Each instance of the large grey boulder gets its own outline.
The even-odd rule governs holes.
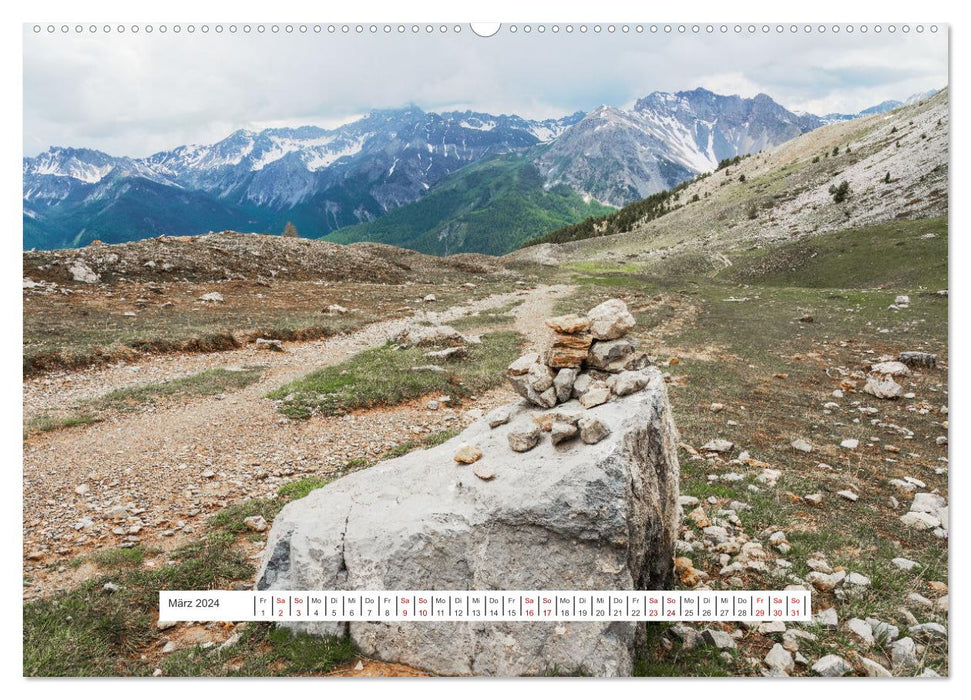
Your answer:
[[[491,428],[485,417],[442,445],[394,459],[344,477],[285,507],[274,521],[256,586],[261,590],[417,590],[660,589],[669,586],[678,525],[679,469],[676,454],[678,439],[661,373],[648,369],[652,376],[643,390],[585,411],[574,399],[557,408],[601,421],[611,432],[594,445],[573,438],[555,445],[547,438],[525,455],[511,450],[506,433],[549,412],[523,402],[510,406],[510,422]],[[644,636],[643,623],[599,621],[577,623],[487,622],[359,623],[311,622],[289,624],[315,635],[348,634],[365,654],[441,674],[511,676],[541,674],[555,667],[603,676],[630,675],[636,647]],[[496,477],[486,482],[474,476],[469,466],[456,464],[452,456],[460,443],[479,445],[484,455],[478,463],[490,468]]]

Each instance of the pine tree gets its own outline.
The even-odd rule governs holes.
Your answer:
[[[296,227],[289,220],[286,224],[282,235],[285,237],[300,237]]]

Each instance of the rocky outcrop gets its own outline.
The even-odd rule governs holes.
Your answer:
[[[522,402],[489,414],[443,445],[394,459],[344,477],[283,508],[273,524],[256,586],[262,590],[416,590],[659,589],[669,585],[678,523],[678,441],[661,372],[652,368],[642,371],[647,383],[639,390],[588,409],[571,399],[551,411]],[[294,623],[295,627],[314,634],[347,634],[367,655],[447,675],[530,675],[556,668],[606,676],[629,675],[644,623],[599,621],[578,623],[346,623],[324,622]],[[471,445],[481,454],[472,465],[455,461]],[[523,441],[538,443],[525,454],[514,451]]]

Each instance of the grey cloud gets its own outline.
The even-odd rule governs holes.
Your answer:
[[[603,103],[623,106],[655,90],[693,89],[707,81],[768,93],[788,108],[853,112],[885,99],[897,99],[947,83],[947,33],[915,35],[727,35],[577,34],[501,34],[485,40],[466,30],[461,35],[336,34],[217,34],[36,35],[24,28],[24,150],[30,156],[52,145],[86,146],[114,153],[140,156],[181,144],[217,141],[236,128],[286,123],[334,124],[374,109],[412,104],[431,110],[456,107],[541,118],[590,109]]]

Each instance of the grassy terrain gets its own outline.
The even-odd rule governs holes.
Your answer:
[[[477,312],[453,321],[450,325],[459,330],[467,330],[493,327],[513,324],[515,318],[510,312],[515,308],[523,303],[522,300],[515,300],[501,306]]]
[[[436,391],[452,395],[468,395],[483,391],[502,381],[503,370],[519,353],[519,338],[515,332],[505,331],[483,335],[481,344],[469,345],[467,358],[443,363],[446,373],[429,370],[413,371],[412,368],[435,364],[434,360],[424,357],[424,353],[436,348],[399,348],[391,344],[366,351],[342,363],[313,372],[270,393],[267,397],[280,401],[279,411],[290,418],[308,418],[315,413],[333,415],[361,408],[396,404]]]
[[[72,294],[25,294],[23,322],[23,375],[30,376],[52,371],[80,368],[122,360],[133,361],[150,354],[207,352],[235,350],[260,337],[291,341],[319,339],[358,329],[369,322],[397,316],[428,293],[435,293],[440,308],[508,290],[504,283],[479,278],[476,289],[462,288],[460,282],[468,278],[464,273],[452,272],[453,283],[396,285],[351,282],[325,285],[310,281],[275,281],[271,290],[259,282],[238,280],[216,284],[201,284],[168,282],[156,285],[130,282],[113,285],[110,295],[98,289],[79,288]],[[226,298],[223,304],[209,304],[198,301],[199,295],[217,290]],[[332,303],[350,309],[346,314],[332,315],[325,310]]]
[[[840,620],[873,616],[899,626],[903,637],[909,624],[898,609],[907,605],[922,623],[935,617],[905,600],[914,591],[935,600],[948,582],[948,547],[930,533],[905,528],[898,520],[913,499],[887,483],[892,478],[916,477],[947,497],[946,446],[937,445],[936,438],[947,434],[939,408],[947,403],[948,299],[934,292],[946,287],[947,233],[944,220],[925,220],[826,234],[807,243],[732,255],[733,266],[714,274],[684,274],[681,262],[640,275],[623,265],[574,265],[579,294],[560,303],[558,311],[581,311],[608,295],[624,297],[635,312],[639,342],[672,375],[668,390],[683,443],[697,447],[714,438],[724,438],[783,473],[777,486],[770,489],[753,480],[760,470],[681,450],[681,493],[699,498],[710,514],[736,500],[750,507],[738,513],[747,536],[759,540],[774,530],[784,530],[792,550],[782,557],[791,563],[790,573],[805,578],[808,559],[822,555],[831,566],[871,577],[872,587],[838,598],[832,593],[814,592],[814,609],[836,606]],[[832,397],[845,373],[866,369],[881,356],[914,349],[937,353],[939,366],[900,380],[916,398],[885,402],[847,389],[845,400]],[[652,634],[638,673],[649,675],[734,675],[760,672],[738,658],[728,663],[708,650],[673,647],[659,634]],[[851,660],[861,653],[888,665],[885,641],[868,651],[841,630],[814,630],[819,639],[802,652],[815,659],[830,652]],[[722,566],[716,556],[697,550],[689,555],[714,589],[734,587],[717,574]],[[743,627],[742,654],[762,659],[775,641]],[[778,588],[790,581],[772,571],[741,573],[745,588]],[[922,657],[926,667],[947,674],[947,645],[928,644]],[[788,443],[799,436],[815,445],[812,454],[796,453]],[[903,556],[920,564],[906,573],[889,562]],[[910,309],[888,309],[899,293],[911,296]],[[710,480],[727,472],[743,472],[741,482]],[[801,495],[823,493],[822,505],[812,508]],[[848,451],[838,446],[844,438],[860,439],[860,448]],[[841,490],[852,489],[861,496],[855,504],[836,495]],[[713,413],[711,403],[722,403],[726,409]],[[885,452],[883,445],[900,447],[899,453]],[[860,408],[875,408],[876,414],[862,414]],[[839,408],[823,409],[832,400]]]
[[[255,570],[241,547],[252,534],[243,521],[248,517],[261,514],[269,523],[287,503],[300,499],[331,481],[312,475],[281,486],[273,497],[253,499],[223,509],[210,518],[206,536],[167,555],[170,561],[158,569],[145,567],[147,557],[160,554],[140,547],[104,550],[87,557],[98,566],[99,574],[70,591],[26,603],[23,616],[24,676],[148,676],[158,667],[165,676],[289,676],[322,674],[351,660],[358,652],[347,638],[324,638],[292,633],[268,623],[245,623],[234,626],[239,638],[235,645],[225,649],[208,649],[192,643],[166,656],[157,652],[166,635],[156,627],[158,590],[188,590],[229,589],[236,583],[251,585]],[[382,461],[451,439],[453,431],[425,436],[423,440],[402,444],[381,456]],[[340,474],[368,467],[369,463],[349,462]],[[65,563],[73,568],[83,563],[81,558]],[[119,588],[112,593],[103,588],[110,582]]]
[[[943,218],[892,221],[865,228],[840,231],[777,247],[735,253],[730,256],[733,266],[724,270],[719,276],[729,280],[771,286],[785,286],[797,282],[801,287],[824,288],[922,288],[934,291],[947,287],[947,221]]]
[[[395,209],[377,220],[343,228],[324,237],[325,240],[342,243],[365,241],[386,243],[426,253],[445,255],[463,252],[475,252],[500,255],[515,249],[527,239],[584,219],[603,215],[613,210],[593,201],[589,202],[565,186],[545,189],[541,173],[522,155],[503,155],[469,166],[446,178],[419,200]]]
[[[115,390],[93,399],[82,402],[64,415],[44,415],[28,421],[25,426],[25,433],[44,432],[100,422],[107,414],[134,411],[147,405],[156,405],[164,401],[185,400],[201,396],[209,396],[237,391],[258,381],[262,375],[261,370],[250,368],[235,370],[215,368],[184,377],[153,384],[147,384]]]

